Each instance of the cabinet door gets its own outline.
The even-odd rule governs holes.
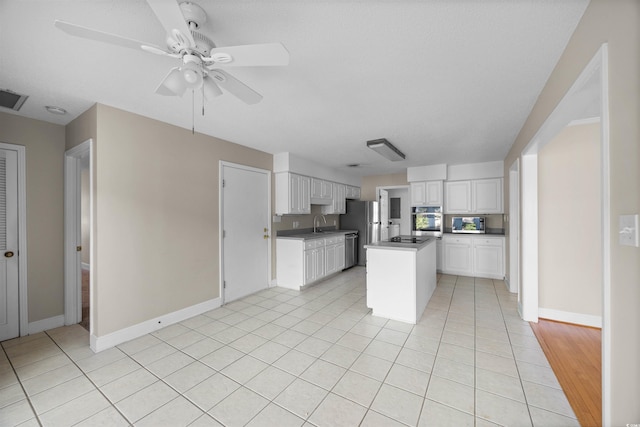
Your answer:
[[[314,281],[316,277],[315,254],[315,250],[305,250],[304,253],[304,284],[310,283]]]
[[[445,203],[444,205],[445,213],[470,213],[472,208],[471,197],[471,181],[452,181],[445,183]]]
[[[345,247],[344,243],[338,243],[336,246],[336,271],[340,271],[344,269],[345,267]]]
[[[322,198],[327,200],[332,199],[333,195],[333,186],[331,182],[322,180]]]
[[[501,238],[473,237],[473,258],[474,276],[496,278],[504,278],[504,254],[503,243]]]
[[[311,178],[311,198],[322,198],[322,192],[323,180],[316,178]]]
[[[325,247],[321,247],[314,250],[315,260],[315,280],[319,279],[325,276]]]
[[[310,189],[311,181],[310,177],[304,176],[298,176],[299,182],[299,189],[298,212],[301,213],[306,214],[310,213],[311,202],[310,201]]]
[[[325,274],[328,275],[333,273],[337,271],[336,258],[336,244],[332,245],[326,246],[325,251]]]
[[[443,181],[429,181],[425,183],[425,205],[430,206],[443,206],[443,199],[442,195],[443,189]]]
[[[502,188],[502,178],[495,178],[491,179],[476,180],[472,181],[473,208],[473,212],[481,214],[496,213],[503,213]]]
[[[412,206],[424,206],[426,203],[426,182],[423,181],[419,182],[410,182],[410,198]]]
[[[472,245],[469,238],[452,238],[444,241],[444,271],[451,274],[472,275]]]

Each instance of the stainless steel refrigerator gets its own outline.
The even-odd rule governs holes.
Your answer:
[[[340,228],[344,230],[358,230],[359,235],[358,244],[357,264],[363,266],[366,264],[366,255],[364,245],[378,241],[380,237],[380,229],[379,206],[378,202],[372,201],[363,201],[347,200],[346,205],[346,214],[340,215]]]

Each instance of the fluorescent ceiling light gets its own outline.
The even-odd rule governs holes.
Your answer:
[[[387,140],[384,138],[368,141],[367,142],[367,147],[375,151],[379,154],[391,161],[399,161],[405,159],[405,154],[400,151]]]

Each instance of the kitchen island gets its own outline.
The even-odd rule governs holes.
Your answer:
[[[411,236],[399,236],[399,241],[381,241],[366,246],[366,278],[367,306],[372,309],[373,315],[413,324],[417,323],[421,316],[436,287],[437,280],[436,273],[436,239],[431,237],[415,238]]]

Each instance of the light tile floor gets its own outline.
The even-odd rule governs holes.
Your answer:
[[[116,426],[121,425],[152,426],[416,426],[579,426],[578,422],[529,325],[517,317],[515,296],[508,292],[503,281],[442,275],[420,323],[412,325],[372,316],[366,306],[364,268],[357,267],[301,292],[274,287],[94,355],[88,347],[88,333],[78,324],[3,342],[0,357],[0,425],[32,426]]]

